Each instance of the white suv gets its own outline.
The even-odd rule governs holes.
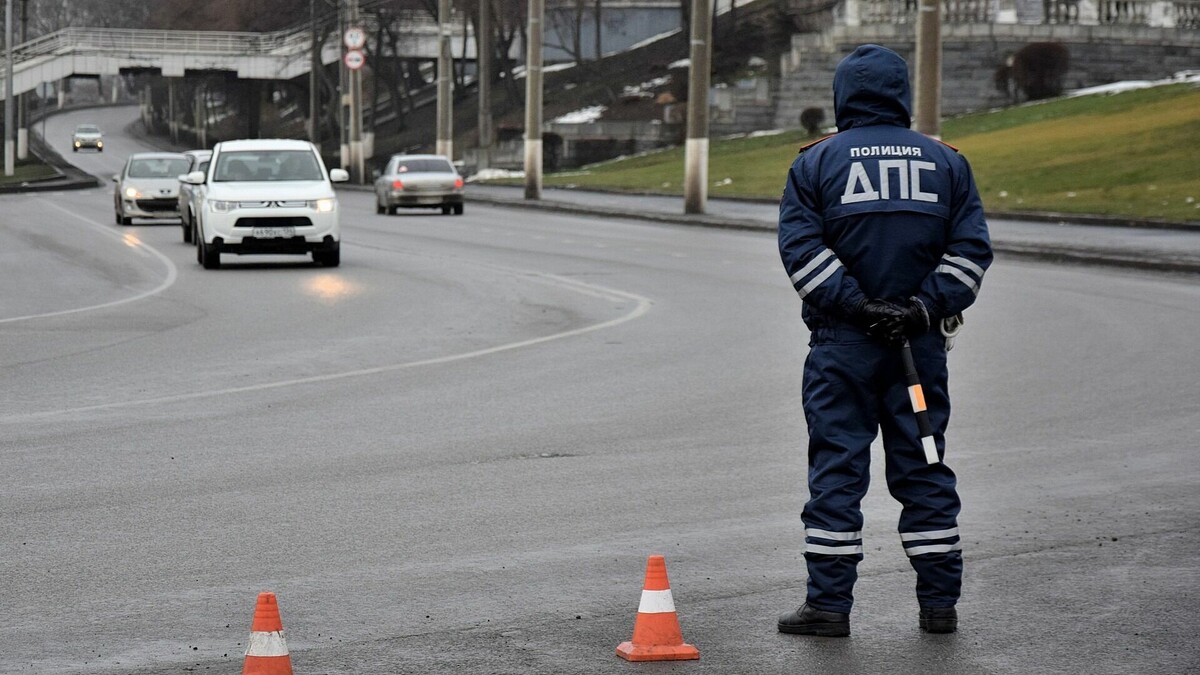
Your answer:
[[[184,182],[195,186],[198,208],[191,220],[198,261],[208,270],[220,267],[220,253],[249,254],[312,254],[315,262],[332,267],[340,264],[340,230],[337,199],[330,182],[348,181],[348,173],[341,169],[326,170],[318,152],[311,142],[298,140],[265,139],[225,141],[215,145],[207,172],[195,171],[184,176]]]

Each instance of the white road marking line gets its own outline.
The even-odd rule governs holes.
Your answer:
[[[0,319],[0,324],[26,320],[45,318],[104,309],[138,301],[159,294],[174,284],[177,278],[177,269],[173,262],[163,254],[131,234],[115,232],[106,225],[77,214],[49,200],[44,200],[47,205],[74,217],[109,236],[117,238],[121,243],[142,255],[151,255],[159,259],[167,269],[166,279],[157,287],[139,294],[126,298],[90,306],[39,314],[34,314]]]
[[[544,336],[446,356],[328,374],[214,390],[29,413],[0,417],[0,424],[8,424],[66,414],[173,403],[212,397],[263,391],[386,373],[425,366],[445,364],[523,348],[614,327],[639,318],[647,313],[653,303],[651,299],[635,294],[553,274],[518,269],[483,263],[476,267],[486,267],[509,273],[514,273],[527,280],[567,289],[581,294],[614,302],[631,301],[636,304],[629,312],[617,318],[595,324]]]

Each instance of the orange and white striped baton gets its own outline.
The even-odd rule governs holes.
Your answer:
[[[925,456],[928,464],[935,464],[940,461],[933,435],[933,431],[928,414],[923,391],[918,375],[909,342],[907,338],[901,343],[901,351],[910,401],[915,414]]]

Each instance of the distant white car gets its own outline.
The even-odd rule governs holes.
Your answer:
[[[73,152],[77,152],[81,149],[86,148],[93,148],[102,153],[104,147],[101,130],[97,126],[90,124],[83,124],[76,127],[72,137],[72,148]]]
[[[136,153],[129,157],[121,173],[113,175],[114,186],[114,219],[117,224],[130,226],[133,218],[174,218],[179,216],[178,205],[179,175],[187,170],[188,159],[180,153]]]
[[[308,141],[276,139],[224,141],[213,148],[208,170],[188,173],[182,180],[196,189],[196,205],[193,215],[193,239],[197,247],[197,259],[207,269],[219,268],[221,253],[248,254],[312,254],[314,262],[332,267],[340,265],[340,228],[337,198],[331,183],[349,180],[349,174],[340,168],[327,171],[316,148]]]
[[[464,209],[463,196],[464,182],[448,158],[440,155],[393,155],[384,170],[374,181],[377,214],[395,214],[399,208],[438,208],[445,214],[461,215]]]
[[[212,155],[212,150],[199,149],[186,151],[182,154],[189,159],[189,164],[184,174],[178,177],[179,183],[178,206],[181,222],[183,243],[192,243],[193,219],[192,215],[197,209],[197,190],[195,185],[185,182],[186,174],[196,171],[206,172]]]

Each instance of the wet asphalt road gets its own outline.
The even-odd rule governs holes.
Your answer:
[[[850,640],[813,639],[777,634],[775,616],[803,601],[804,430],[798,381],[807,337],[770,234],[689,228],[471,205],[461,218],[419,213],[375,216],[369,194],[343,193],[344,265],[332,270],[284,257],[227,259],[227,269],[204,272],[172,222],[114,226],[108,188],[1,197],[0,405],[0,673],[239,673],[257,592],[277,592],[296,673],[1179,673],[1200,667],[1196,597],[1200,583],[1198,412],[1200,289],[1194,278],[998,259],[951,359],[950,465],[960,474],[967,571],[959,634],[933,637],[917,631],[913,579],[894,530],[898,511],[878,474],[864,507],[866,547]],[[703,655],[698,663],[626,664],[613,651],[632,631],[647,554],[664,553],[684,635]],[[108,152],[76,158],[89,172],[112,173],[140,141],[121,135],[129,109],[106,109],[51,118],[47,136],[62,139],[79,121],[99,121],[108,133]]]

